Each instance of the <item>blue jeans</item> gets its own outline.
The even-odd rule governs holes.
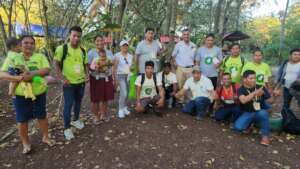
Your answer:
[[[269,126],[269,117],[268,112],[264,110],[261,110],[257,112],[244,112],[236,121],[234,125],[234,129],[238,131],[242,131],[248,128],[253,122],[257,122],[260,123],[261,129],[260,128],[262,136],[268,136],[270,131]]]
[[[239,105],[234,104],[232,105],[225,105],[217,110],[215,113],[215,119],[218,121],[225,121],[230,120],[231,122],[235,122],[238,117],[242,114],[240,109]]]
[[[197,113],[195,114],[199,117],[204,117],[205,114],[207,110],[211,103],[210,99],[206,97],[199,97],[195,99],[190,101],[183,107],[182,112],[192,114]]]
[[[81,107],[81,102],[84,95],[85,84],[83,83],[81,84],[75,84],[65,85],[63,86],[64,104],[63,116],[64,118],[64,128],[66,129],[70,128],[71,117],[71,113],[73,105],[74,103],[74,121],[78,120]]]
[[[285,87],[283,89],[283,100],[284,98],[283,104],[283,108],[288,109],[290,108],[290,105],[293,97],[290,93],[289,89]]]

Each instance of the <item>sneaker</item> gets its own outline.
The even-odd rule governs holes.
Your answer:
[[[70,140],[74,138],[74,135],[71,129],[71,128],[64,130],[65,139],[68,140]]]
[[[124,118],[125,116],[125,114],[124,109],[120,109],[118,112],[118,117],[120,118]]]
[[[123,111],[125,115],[129,115],[130,113],[130,112],[126,106],[123,110]]]
[[[75,121],[73,121],[72,120],[71,125],[78,129],[83,129],[84,127],[84,123],[79,120]]]

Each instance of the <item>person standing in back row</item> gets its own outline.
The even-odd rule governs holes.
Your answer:
[[[64,134],[66,139],[70,140],[74,138],[74,135],[71,129],[71,125],[78,129],[84,128],[84,123],[80,121],[79,116],[81,109],[81,102],[84,95],[85,83],[88,79],[88,67],[87,65],[88,61],[85,50],[80,47],[80,42],[82,33],[82,29],[78,26],[74,26],[69,30],[70,36],[70,42],[66,44],[60,46],[56,49],[54,59],[56,62],[56,68],[58,76],[63,84],[64,108],[63,112],[64,122]],[[73,105],[74,107],[74,118],[71,122],[71,114]]]
[[[243,67],[245,63],[245,58],[241,56],[240,55],[240,51],[241,49],[240,44],[237,43],[235,43],[230,46],[231,51],[231,55],[224,58],[223,61],[221,68],[221,74],[225,73],[229,73],[231,74],[231,78],[233,83],[237,83],[239,84],[241,80],[241,74]]]
[[[185,82],[188,78],[192,77],[192,73],[195,63],[196,45],[192,42],[190,40],[190,33],[188,29],[184,29],[182,37],[184,39],[176,44],[172,54],[173,60],[173,64],[176,70],[176,75],[179,89],[182,89]],[[183,97],[178,100],[179,104],[184,102],[184,97]]]
[[[222,50],[218,47],[214,45],[214,40],[215,36],[212,34],[208,34],[205,39],[205,45],[199,48],[196,55],[196,60],[198,65],[200,65],[200,68],[203,75],[207,77],[211,80],[214,87],[215,90],[217,86],[218,74],[218,69],[221,63],[222,57]]]
[[[142,40],[142,41],[138,43],[135,54],[136,54],[135,62],[137,66],[138,70],[138,71],[140,74],[145,73],[145,63],[148,61],[152,61],[154,64],[154,73],[156,73],[159,71],[160,65],[159,56],[162,52],[162,48],[160,43],[156,40],[154,40],[154,34],[155,36],[154,29],[152,28],[146,28],[145,40]]]

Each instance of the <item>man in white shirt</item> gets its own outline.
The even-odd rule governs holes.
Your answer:
[[[153,61],[147,61],[145,64],[145,74],[142,74],[138,76],[135,82],[136,88],[137,86],[136,95],[137,97],[136,106],[135,110],[139,113],[144,113],[148,109],[153,107],[153,109],[156,115],[162,117],[162,113],[158,110],[164,106],[164,89],[163,91],[161,80],[158,79],[153,72],[154,66],[154,65]]]
[[[294,87],[292,85],[300,82],[300,49],[297,49],[297,48],[290,51],[290,55],[289,60],[285,61],[280,67],[278,71],[277,80],[277,88],[274,92],[275,97],[276,96],[280,95],[280,90],[279,86],[283,86],[283,100],[284,98],[283,104],[283,108],[288,109],[290,108],[290,105],[293,98],[293,94],[297,92],[295,90],[293,93],[289,90]],[[298,102],[299,107],[300,105],[300,101],[296,98]]]
[[[164,63],[163,67],[163,71],[158,74],[158,79],[162,81],[161,82],[165,92],[165,99],[168,103],[168,108],[172,108],[175,104],[175,95],[177,91],[177,80],[176,75],[172,72],[171,71],[171,64],[167,62],[168,63]]]
[[[179,98],[183,96],[188,90],[191,91],[192,95],[192,100],[191,100],[184,106],[182,110],[184,113],[188,113],[193,115],[195,114],[197,120],[201,120],[204,116],[207,110],[212,102],[215,95],[214,88],[212,84],[211,80],[201,74],[200,69],[199,67],[194,67],[192,71],[193,77],[189,78],[185,83],[183,89],[182,89],[176,94],[176,98]]]
[[[158,72],[160,67],[159,63],[159,59],[160,55],[163,51],[162,52],[162,47],[160,43],[156,40],[154,40],[154,34],[155,36],[154,29],[152,28],[146,28],[145,40],[142,40],[142,41],[138,43],[135,54],[136,54],[136,61],[135,59],[136,64],[138,67],[138,72],[141,73],[145,73],[145,62],[148,61],[153,61],[154,63],[154,72]]]
[[[192,75],[193,66],[195,65],[196,45],[192,42],[190,40],[190,36],[189,29],[188,31],[187,29],[183,31],[182,39],[184,39],[176,44],[172,54],[173,62],[174,66],[176,70],[176,74],[178,82],[179,89],[182,89],[183,85],[187,79],[191,77]],[[183,103],[183,98],[180,98],[180,102]]]

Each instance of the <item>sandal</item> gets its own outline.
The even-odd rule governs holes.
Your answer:
[[[269,146],[270,144],[269,138],[267,137],[263,137],[261,140],[260,144],[265,146]]]
[[[56,143],[56,141],[48,138],[47,140],[42,139],[44,140],[42,142],[46,144],[50,147],[54,146]]]
[[[32,149],[31,150],[31,145],[25,145],[27,146],[23,146],[23,149],[22,154],[29,154],[30,153]]]
[[[98,125],[102,123],[104,121],[100,120],[99,120],[95,118],[93,121],[94,126],[95,125]]]

